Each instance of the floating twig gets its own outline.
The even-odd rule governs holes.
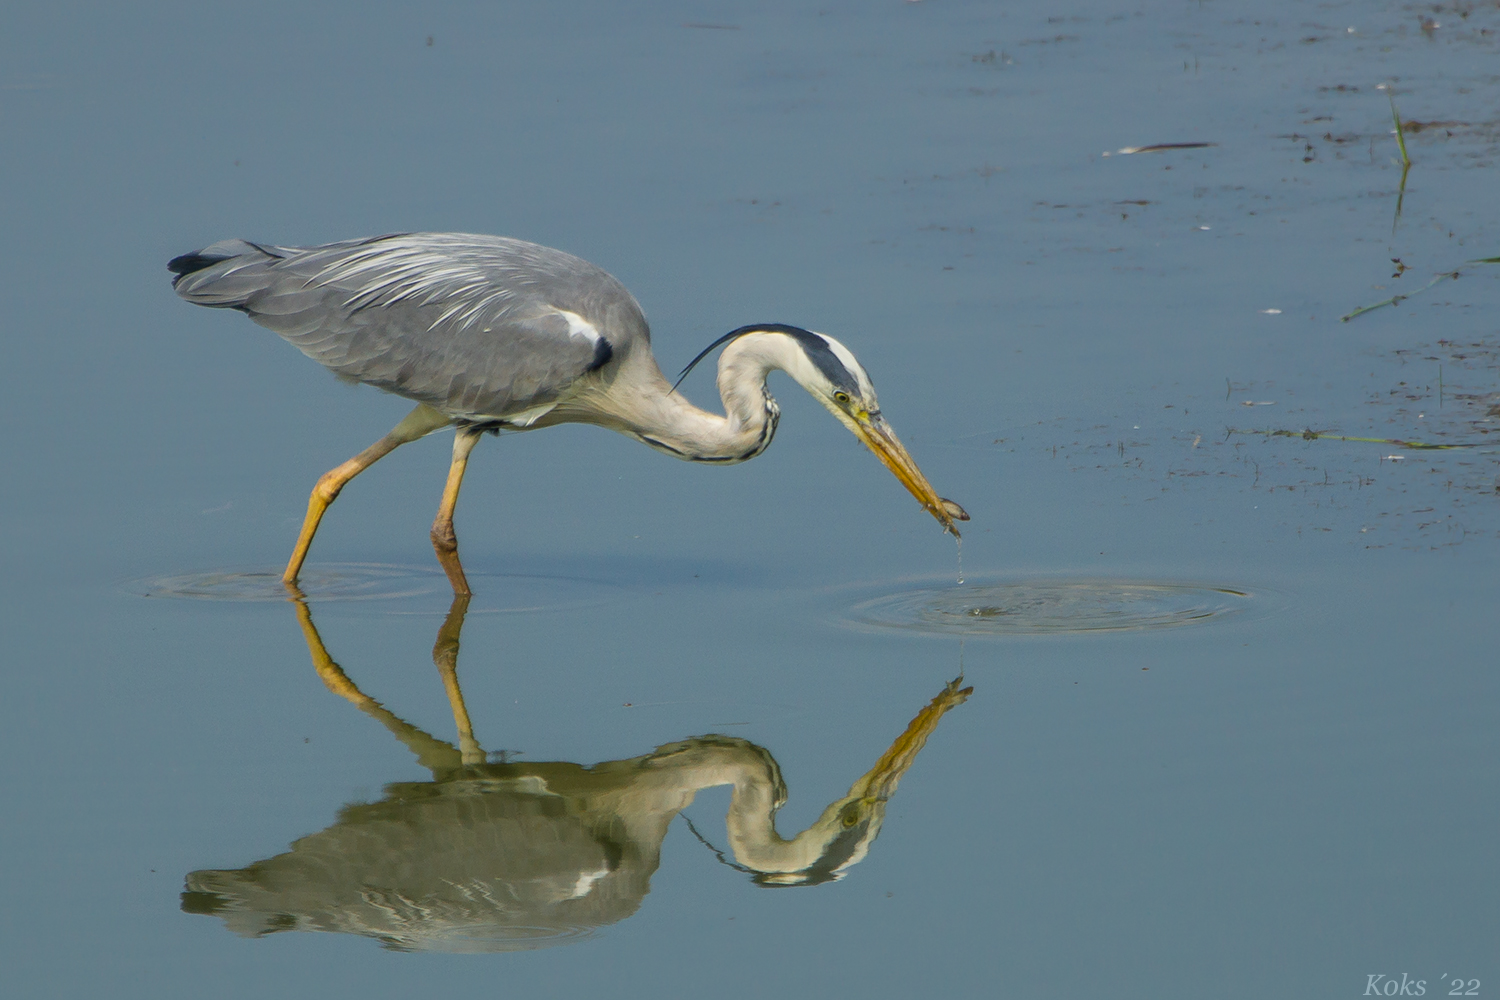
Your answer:
[[[1360,307],[1341,317],[1341,322],[1346,322],[1360,315],[1385,306],[1394,306],[1409,298],[1426,291],[1444,279],[1451,279],[1455,280],[1460,276],[1461,270],[1455,270],[1438,274],[1423,287],[1409,294],[1400,294],[1379,302],[1366,306]]]
[[[1409,294],[1395,296],[1371,305],[1358,308],[1340,318],[1343,323],[1359,315],[1388,305],[1393,306],[1406,299],[1426,291],[1444,279],[1458,279],[1463,269],[1456,269],[1439,273],[1423,287]],[[1465,265],[1480,264],[1500,264],[1500,256],[1472,259],[1464,262]],[[1400,265],[1401,269],[1397,274],[1409,268],[1405,265]],[[1399,259],[1392,260],[1399,263]]]
[[[1216,146],[1218,143],[1208,142],[1188,142],[1184,143],[1160,143],[1134,147],[1125,147],[1113,152],[1104,151],[1103,156],[1120,155],[1129,155],[1138,153],[1157,152],[1172,150],[1205,148]]]

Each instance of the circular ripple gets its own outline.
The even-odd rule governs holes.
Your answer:
[[[450,597],[451,591],[446,576],[437,570],[383,564],[333,563],[306,567],[297,585],[305,599],[315,603],[406,599],[430,596]],[[469,573],[469,579],[476,593],[470,613],[557,610],[593,606],[623,594],[621,587],[604,581],[536,575],[498,575]],[[224,570],[138,580],[129,588],[145,597],[238,602],[285,602],[292,596],[280,580],[280,569],[242,571]]]
[[[1053,579],[986,582],[982,581],[887,594],[862,601],[851,608],[846,621],[856,627],[911,630],[935,634],[964,635],[1049,635],[1166,629],[1223,619],[1251,611],[1258,599],[1246,590],[1221,586],[1170,582],[1089,579]]]
[[[307,598],[317,600],[376,600],[411,597],[442,592],[448,586],[444,575],[410,567],[376,564],[345,563],[308,566],[303,573],[297,586]],[[282,583],[280,569],[246,571],[222,570],[153,578],[139,581],[132,587],[148,597],[241,602],[287,601],[291,594]]]

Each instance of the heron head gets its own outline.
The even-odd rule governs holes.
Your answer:
[[[720,338],[701,353],[682,373],[683,377],[708,354],[721,345],[727,345],[720,372],[734,364],[730,353],[755,355],[763,372],[775,367],[785,371],[860,439],[892,472],[947,531],[958,537],[955,521],[966,521],[970,518],[959,504],[938,496],[882,414],[873,384],[865,369],[849,349],[831,336],[783,324],[761,324],[742,327]]]

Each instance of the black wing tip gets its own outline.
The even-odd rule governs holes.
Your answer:
[[[277,248],[241,239],[223,240],[192,252],[175,257],[167,263],[168,270],[175,273],[174,284],[183,277],[206,269],[219,263],[252,253],[260,253],[272,258],[281,259],[286,255]]]
[[[228,258],[223,256],[205,255],[199,250],[191,253],[180,255],[170,260],[167,265],[169,270],[180,277],[205,269]]]

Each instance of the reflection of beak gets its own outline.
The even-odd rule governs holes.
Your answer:
[[[963,678],[959,677],[950,682],[912,721],[870,771],[863,776],[851,787],[849,795],[882,802],[894,794],[900,779],[912,764],[945,713],[965,701],[972,692],[972,687],[959,688]]]
[[[944,527],[945,531],[959,536],[954,520],[968,521],[969,517],[962,507],[952,501],[939,497],[880,413],[863,415],[853,415],[852,422],[855,433],[895,475],[901,482]]]

